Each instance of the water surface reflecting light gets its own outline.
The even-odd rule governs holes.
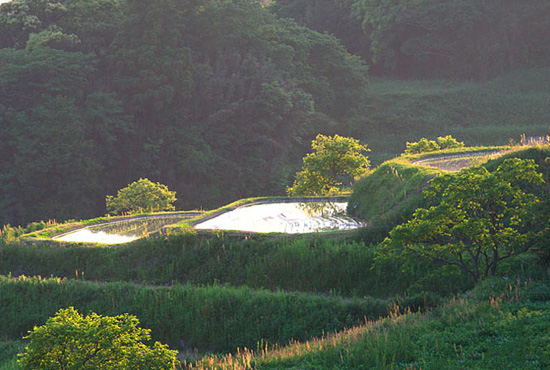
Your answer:
[[[69,242],[97,243],[106,244],[117,244],[129,242],[143,237],[149,233],[159,231],[162,227],[180,222],[191,217],[187,215],[176,216],[174,215],[169,216],[149,216],[132,219],[111,222],[107,224],[88,227],[54,237],[55,240]]]
[[[196,229],[218,229],[268,233],[273,232],[289,233],[289,234],[336,230],[347,230],[362,227],[360,223],[344,215],[347,203],[343,202],[334,203],[304,202],[290,202],[288,203],[272,203],[244,206],[195,225]]]

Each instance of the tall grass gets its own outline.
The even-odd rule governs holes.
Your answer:
[[[299,238],[251,236],[246,240],[237,240],[223,233],[198,235],[190,231],[183,234],[137,241],[128,245],[95,247],[67,244],[55,245],[23,245],[14,243],[0,248],[0,274],[53,276],[102,281],[127,281],[160,285],[176,283],[209,284],[217,283],[275,290],[295,291],[348,296],[365,296],[388,297],[404,293],[412,284],[437,272],[440,267],[420,262],[416,269],[405,271],[399,262],[389,263],[377,271],[372,268],[377,246],[353,240],[364,236],[368,231],[358,234],[352,234],[349,238],[303,237]],[[446,294],[469,287],[455,274],[458,278],[436,284],[427,281],[428,285],[439,294]]]
[[[82,312],[92,311],[104,315],[115,315],[127,312],[137,316],[144,327],[152,328],[154,338],[181,350],[191,348],[220,352],[235,350],[238,346],[252,348],[261,340],[274,344],[282,344],[292,339],[303,340],[356,325],[367,320],[387,314],[391,302],[367,298],[359,299],[345,299],[297,293],[274,292],[222,286],[195,287],[188,285],[176,285],[168,287],[149,287],[126,283],[95,283],[55,278],[23,277],[13,278],[2,276],[0,280],[0,337],[19,339],[36,325],[40,325],[61,308],[73,306]]]
[[[466,295],[454,297],[438,308],[428,313],[392,313],[387,318],[367,323],[338,333],[273,349],[258,348],[254,350],[248,349],[233,355],[211,356],[183,367],[189,370],[303,369],[447,369],[470,368],[497,369],[509,368],[520,369],[541,369],[550,367],[550,358],[548,350],[548,332],[550,328],[550,295],[541,301],[539,291],[550,292],[547,276],[546,282],[517,279],[508,280],[501,278],[488,280]]]
[[[18,369],[17,364],[17,353],[24,351],[24,344],[20,341],[0,341],[0,370],[13,370]]]
[[[398,158],[384,163],[369,175],[361,179],[355,186],[348,204],[348,213],[366,220],[369,224],[394,226],[408,219],[416,209],[424,205],[424,196],[422,192],[428,181],[442,171],[437,169],[411,164],[406,159]]]

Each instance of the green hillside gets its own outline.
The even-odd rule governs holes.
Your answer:
[[[483,145],[507,145],[511,141],[519,143],[521,134],[528,136],[544,136],[550,134],[550,117],[546,108],[550,102],[550,68],[519,70],[485,83],[444,80],[399,80],[384,78],[371,78],[363,108],[365,114],[355,120],[353,128],[349,135],[360,138],[368,143],[372,151],[371,157],[375,163],[380,163],[402,152],[405,148],[405,143],[416,141],[422,137],[434,138],[449,134],[470,146]]]
[[[0,0],[0,370],[25,370],[16,361],[31,339],[24,336],[66,307],[107,317],[130,313],[158,340],[178,352],[178,359],[165,370],[356,369],[550,369],[550,72],[550,1],[542,0],[184,0]],[[292,235],[193,229],[194,223],[254,201],[284,198],[303,162],[303,180],[320,181],[330,176],[349,200],[347,212],[367,226],[356,230]],[[107,216],[106,198],[141,178],[168,187],[180,223],[154,233],[145,225],[138,240],[120,245],[58,242],[51,237],[78,228],[130,219],[137,215]],[[330,166],[320,166],[328,158],[318,154],[316,167],[303,160],[318,134],[354,139],[369,149],[361,179],[352,180]],[[424,138],[430,151],[411,155],[410,144]],[[101,344],[88,330],[84,335],[95,347]],[[443,149],[434,140],[457,144]],[[119,223],[111,226],[126,230],[135,227]],[[45,345],[60,342],[55,333]],[[111,361],[105,369],[122,367]],[[31,370],[53,369],[43,364]]]
[[[547,135],[550,119],[546,108],[550,102],[547,40],[535,36],[548,33],[550,26],[539,14],[546,14],[548,3],[538,0],[526,8],[493,0],[456,2],[422,0],[414,10],[409,0],[396,1],[394,12],[380,1],[288,0],[261,4],[257,0],[128,2],[121,0],[76,1],[56,0],[19,0],[2,4],[0,10],[0,148],[0,224],[24,224],[32,221],[92,218],[105,213],[105,196],[140,178],[148,178],[178,192],[177,209],[214,208],[245,197],[284,195],[312,139],[319,133],[352,136],[369,145],[371,162],[377,165],[402,152],[407,141],[450,134],[469,145],[505,145],[525,134],[529,136]],[[495,47],[483,49],[477,42],[464,45],[459,33],[451,33],[441,19],[451,20],[471,38],[471,24]],[[484,20],[491,25],[498,23],[498,13],[511,22],[484,29]],[[447,19],[455,8],[462,11],[457,19]],[[432,40],[438,52],[423,49]],[[445,39],[450,50],[442,50]],[[508,37],[515,29],[517,38]]]
[[[250,235],[196,234],[192,231],[115,246],[56,244],[33,245],[5,239],[0,246],[0,289],[2,298],[0,369],[16,369],[15,356],[22,348],[21,336],[35,325],[43,323],[60,308],[74,306],[83,312],[93,311],[103,315],[114,315],[127,312],[137,315],[145,327],[152,328],[154,339],[170,344],[185,359],[183,369],[210,369],[427,368],[431,369],[465,367],[501,368],[504,363],[523,368],[545,368],[549,360],[545,345],[545,333],[548,329],[548,278],[545,266],[549,258],[545,236],[531,251],[500,263],[497,276],[474,287],[472,280],[460,269],[417,259],[412,262],[392,257],[380,258],[384,246],[379,243],[382,227],[373,227],[341,236],[266,237]],[[404,156],[381,165],[356,186],[351,199],[372,199],[371,217],[387,229],[410,218],[409,210],[423,204],[422,190],[429,178],[443,171],[409,162],[424,155]],[[548,179],[550,172],[546,159],[550,154],[547,146],[519,148],[484,164],[491,172],[508,157],[530,158],[536,161],[544,177]],[[547,208],[548,183],[542,188],[534,188]],[[356,212],[365,212],[370,208],[357,206]],[[376,184],[391,184],[383,188]]]

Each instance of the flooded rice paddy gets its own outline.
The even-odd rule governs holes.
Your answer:
[[[362,226],[362,224],[345,215],[346,202],[279,202],[277,203],[269,203],[245,205],[236,209],[219,215],[195,225],[196,229],[232,230],[249,232],[270,233],[274,232],[291,234],[338,230],[348,230],[357,228]],[[197,215],[196,213],[183,215],[146,216],[111,222],[104,224],[90,226],[53,237],[56,241],[70,242],[112,244],[120,244],[133,241],[160,230],[165,226],[175,224]]]
[[[130,242],[136,240],[145,236],[149,233],[158,232],[163,226],[171,225],[190,218],[190,215],[171,215],[169,216],[147,216],[125,220],[116,221],[100,225],[88,227],[60,235],[52,238],[57,241],[90,243],[113,244],[118,244]]]
[[[291,202],[289,203],[269,203],[244,206],[195,225],[195,229],[217,229],[267,233],[274,232],[294,234],[336,230],[349,230],[363,226],[360,223],[344,215],[347,204],[346,202],[330,203],[324,202],[320,203],[314,202]]]

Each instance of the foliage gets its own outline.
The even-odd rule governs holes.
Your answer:
[[[347,0],[283,0],[264,7],[256,0],[206,1],[22,0],[3,3],[0,12],[0,195],[0,223],[15,225],[42,219],[80,219],[104,213],[105,196],[140,177],[154,178],[179,194],[190,194],[176,203],[177,208],[215,207],[236,199],[263,194],[284,194],[311,140],[318,132],[337,133],[369,142],[371,161],[379,163],[402,152],[404,142],[445,132],[474,144],[502,144],[524,132],[529,136],[547,133],[548,109],[547,37],[547,2],[538,0],[521,7],[514,3],[491,0],[461,2],[453,1],[383,2]],[[486,84],[466,84],[455,81],[418,80],[416,70],[427,76],[474,75],[503,76]],[[377,54],[370,73],[389,75],[390,79],[372,79],[366,87],[366,63],[346,52],[346,48],[372,61],[371,45]],[[412,50],[422,50],[433,41],[436,49],[452,48],[452,63],[433,61],[447,58],[428,53],[410,55]],[[507,68],[490,68],[492,64],[542,68],[519,70],[503,77]],[[350,19],[350,11],[355,11],[360,19]],[[409,80],[391,80],[404,74]],[[361,13],[367,4],[372,11]]]
[[[369,296],[382,298],[402,293],[414,285],[441,295],[468,288],[470,282],[466,279],[438,279],[436,284],[428,277],[444,274],[438,266],[420,263],[413,269],[402,273],[403,264],[398,261],[386,264],[381,270],[371,269],[379,242],[386,237],[393,224],[377,233],[372,227],[350,235],[345,239],[337,236],[317,238],[303,237],[290,240],[286,238],[269,236],[245,236],[249,240],[241,240],[243,235],[232,235],[226,232],[210,236],[198,236],[190,232],[179,235],[171,234],[164,239],[155,238],[137,241],[127,245],[107,246],[92,248],[88,246],[64,244],[63,249],[56,245],[25,245],[9,244],[0,249],[0,274],[16,273],[31,276],[56,276],[70,278],[77,276],[96,281],[125,281],[158,285],[166,285],[174,283],[202,285],[227,284],[252,288],[323,294],[336,294],[348,297],[358,297]]]
[[[111,213],[118,214],[122,212],[134,213],[168,211],[175,209],[173,204],[176,200],[176,193],[169,190],[166,186],[159,183],[154,183],[147,179],[140,179],[119,190],[116,197],[110,196],[106,196],[106,207]]]
[[[54,219],[88,218],[104,212],[104,196],[139,177],[155,178],[177,192],[192,195],[178,201],[177,207],[211,207],[247,196],[262,194],[283,194],[294,168],[293,164],[303,151],[301,137],[310,138],[325,127],[344,122],[355,113],[366,81],[366,67],[359,58],[349,54],[336,38],[307,29],[288,19],[279,19],[256,0],[222,1],[133,1],[103,0],[47,1],[21,0],[2,4],[0,11],[0,177],[0,224],[22,224],[37,219]]]
[[[287,189],[287,192],[292,195],[330,195],[338,193],[344,184],[367,173],[370,163],[367,157],[363,153],[369,151],[366,145],[361,145],[358,140],[337,135],[332,137],[319,134],[312,142],[313,153],[309,153],[303,160],[303,164],[302,171],[298,172],[293,186]]]
[[[549,314],[550,304],[547,299],[537,299],[536,291],[548,291],[548,282],[528,282],[523,279],[511,280],[507,278],[489,279],[489,280],[466,294],[454,297],[430,312],[420,313],[393,314],[383,320],[369,321],[360,326],[304,342],[299,342],[273,349],[265,348],[247,349],[234,355],[211,355],[185,367],[189,370],[235,369],[239,370],[264,369],[391,369],[395,368],[410,369],[454,369],[464,367],[470,368],[499,369],[509,367],[534,370],[547,367],[549,363],[546,333],[550,328]]]
[[[405,154],[415,154],[427,152],[431,152],[436,151],[440,149],[439,145],[435,141],[426,139],[427,138],[423,138],[416,142],[411,143],[409,142],[406,143],[406,147]]]
[[[17,241],[19,237],[25,234],[44,229],[46,227],[46,223],[43,221],[35,222],[31,223],[24,228],[20,226],[14,227],[8,224],[3,226],[0,230],[0,246],[3,246],[13,242]]]
[[[444,137],[438,137],[437,140],[438,145],[440,149],[441,150],[458,148],[462,148],[464,147],[464,143],[463,142],[459,142],[454,138],[450,135],[448,135]]]
[[[361,25],[361,21],[354,16],[353,11],[356,1],[354,0],[279,0],[270,3],[269,10],[273,11],[280,17],[287,17],[295,19],[299,24],[322,33],[327,33],[335,35],[351,53],[362,56],[368,62],[371,58],[369,35],[362,32]]]
[[[262,339],[273,345],[287,343],[292,339],[303,340],[362,323],[366,318],[374,318],[387,314],[391,302],[370,298],[342,298],[292,292],[273,292],[261,289],[255,290],[245,287],[233,287],[218,285],[197,287],[189,285],[151,286],[126,283],[96,283],[55,278],[48,279],[19,277],[19,278],[0,277],[0,291],[4,299],[0,303],[0,308],[6,313],[0,316],[0,334],[6,338],[18,338],[20,334],[43,322],[61,308],[73,305],[80,311],[93,311],[101,315],[116,316],[126,312],[138,317],[143,326],[154,329],[154,338],[168,344],[174,348],[193,350],[225,352],[245,347],[252,348]]]
[[[549,53],[540,48],[548,48],[548,41],[540,36],[550,30],[550,24],[544,16],[549,10],[549,4],[543,0],[532,1],[527,5],[512,1],[490,0],[392,0],[357,0],[354,8],[356,16],[362,21],[364,31],[369,35],[372,54],[373,72],[379,74],[389,74],[399,77],[452,77],[466,79],[487,80],[521,66],[548,65]]]
[[[0,370],[16,370],[20,368],[17,365],[18,354],[24,350],[25,346],[24,342],[20,340],[18,341],[0,341]]]
[[[143,342],[150,340],[150,330],[139,327],[139,320],[134,316],[126,314],[113,317],[107,316],[101,316],[94,313],[84,316],[72,307],[58,311],[55,316],[48,319],[44,325],[35,328],[24,338],[30,340],[26,350],[21,356],[19,363],[22,369],[126,369],[133,368],[164,369],[172,369],[176,362],[176,351],[169,350],[168,347],[156,341],[151,348]]]
[[[533,160],[507,159],[492,173],[481,167],[464,170],[455,175],[446,175],[434,179],[426,191],[426,196],[437,199],[438,204],[427,209],[421,208],[415,211],[414,218],[405,224],[395,227],[390,233],[390,239],[386,242],[385,255],[400,254],[429,259],[437,263],[455,265],[467,272],[476,281],[496,274],[498,265],[501,261],[528,250],[533,244],[536,231],[532,227],[534,219],[533,206],[540,201],[534,194],[522,190],[527,185],[539,185],[544,182]]]
[[[411,142],[406,142],[406,147],[405,154],[417,154],[455,148],[460,148],[464,147],[464,142],[459,142],[450,135],[448,135],[444,137],[438,137],[437,141],[429,140],[425,138],[421,138],[419,141],[410,143]]]

